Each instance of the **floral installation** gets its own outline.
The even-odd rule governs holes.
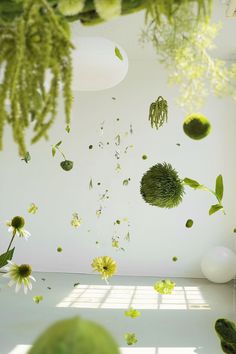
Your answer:
[[[82,219],[80,218],[78,213],[77,212],[73,212],[75,213],[72,213],[72,218],[70,223],[72,227],[77,228],[79,228],[80,227],[82,223]]]
[[[126,333],[124,336],[125,340],[127,344],[127,345],[131,346],[129,345],[133,345],[138,342],[138,340],[135,334],[136,333]]]
[[[8,265],[4,268],[6,272],[3,276],[3,277],[8,278],[10,278],[10,282],[7,284],[11,287],[15,284],[16,285],[15,290],[17,293],[20,289],[22,285],[23,286],[24,292],[26,295],[28,290],[32,290],[32,287],[31,280],[36,281],[34,277],[30,274],[32,274],[32,269],[30,265],[28,264],[24,264],[18,265],[8,260]]]
[[[70,171],[73,167],[74,164],[73,161],[67,160],[64,154],[60,148],[60,146],[62,143],[62,141],[59,141],[59,142],[52,146],[52,157],[53,155],[53,158],[58,150],[63,157],[64,159],[65,160],[60,163],[61,168],[66,171]]]
[[[31,204],[28,209],[28,213],[32,214],[36,214],[38,211],[38,207],[35,203],[31,203]]]
[[[94,258],[91,265],[94,271],[98,272],[105,281],[107,281],[107,279],[113,276],[117,271],[117,265],[116,263],[111,257],[107,256],[100,256],[102,257],[98,257]]]
[[[133,319],[140,316],[141,314],[140,312],[131,307],[126,311],[125,312],[125,316],[129,317]]]
[[[169,279],[165,279],[167,280],[162,280],[155,283],[153,287],[154,287],[154,291],[155,290],[160,294],[164,295],[168,294],[172,294],[172,293],[174,289],[176,284],[172,281]]]
[[[162,208],[173,208],[178,206],[182,202],[185,191],[185,186],[189,186],[190,188],[207,191],[214,195],[217,200],[217,204],[212,205],[209,210],[209,216],[220,210],[225,214],[224,208],[222,204],[223,195],[224,189],[223,183],[223,179],[222,175],[218,175],[216,179],[215,186],[215,191],[199,183],[195,180],[188,178],[180,179],[178,172],[168,163],[164,162],[165,163],[159,163],[151,167],[142,177],[141,182],[140,192],[145,202],[153,206],[156,206]]]

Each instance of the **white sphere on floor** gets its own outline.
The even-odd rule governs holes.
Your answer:
[[[217,246],[212,249],[206,253],[202,260],[201,264],[201,268],[202,272],[207,279],[213,282],[218,283],[225,283],[233,279],[236,274],[236,256],[234,252],[230,249],[222,246]]]

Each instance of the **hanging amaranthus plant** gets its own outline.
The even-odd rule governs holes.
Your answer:
[[[70,122],[70,115],[72,100],[71,84],[72,76],[71,50],[73,46],[70,41],[70,32],[68,23],[56,14],[46,0],[25,0],[23,4],[23,13],[12,22],[1,23],[0,30],[0,68],[3,73],[0,85],[0,149],[3,149],[3,132],[5,124],[9,124],[12,128],[14,139],[18,146],[20,155],[24,157],[27,151],[25,140],[25,130],[33,125],[34,135],[31,142],[35,143],[42,137],[47,137],[47,132],[52,125],[55,119],[57,111],[57,105],[60,85],[63,91],[66,120],[66,125],[69,126]]]
[[[155,125],[156,129],[157,129],[161,127],[168,119],[168,104],[166,100],[161,96],[159,96],[156,101],[151,103],[149,110],[149,119],[151,123],[151,124],[152,129]]]

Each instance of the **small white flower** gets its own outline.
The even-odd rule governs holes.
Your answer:
[[[25,238],[27,240],[31,235],[28,231],[24,229],[25,221],[23,217],[19,216],[15,216],[14,218],[6,223],[9,228],[8,227],[8,232],[9,232],[13,235]]]
[[[11,261],[7,260],[8,264],[4,269],[8,272],[2,276],[10,279],[10,281],[8,284],[10,287],[16,284],[15,291],[18,292],[23,285],[24,289],[24,293],[27,294],[28,289],[31,290],[32,288],[31,280],[36,281],[34,277],[31,275],[32,271],[32,269],[30,265],[26,264],[21,264],[20,266]]]

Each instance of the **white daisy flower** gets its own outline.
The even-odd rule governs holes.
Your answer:
[[[28,289],[31,290],[32,288],[31,280],[36,281],[34,277],[31,275],[32,271],[32,269],[30,265],[26,264],[21,264],[20,266],[11,261],[7,260],[8,264],[4,269],[8,272],[2,276],[10,279],[10,281],[8,284],[10,287],[16,284],[15,290],[17,293],[20,289],[22,284],[24,288],[24,293],[27,294]]]
[[[13,236],[17,236],[25,238],[27,240],[31,235],[28,231],[24,229],[25,221],[23,217],[19,216],[15,216],[11,221],[7,221],[8,230]]]

